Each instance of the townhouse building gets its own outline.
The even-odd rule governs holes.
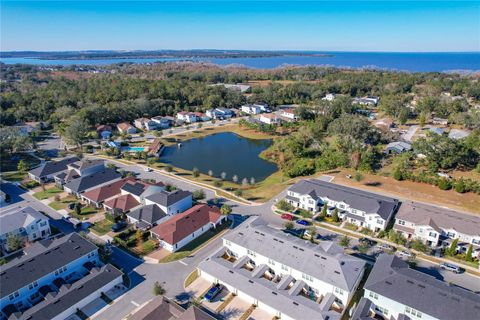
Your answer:
[[[28,242],[33,242],[50,236],[51,232],[48,218],[36,210],[31,207],[25,207],[23,208],[17,208],[4,212],[0,216],[0,240],[1,250],[4,252],[9,252],[17,248],[10,248],[8,241],[9,237],[18,237],[23,243]]]
[[[366,263],[360,259],[344,254],[342,248],[332,242],[323,242],[319,245],[307,242],[270,227],[261,218],[251,217],[238,228],[223,237],[223,247],[199,264],[198,269],[201,277],[213,283],[219,283],[227,287],[229,291],[267,311],[280,319],[340,319],[362,278]]]
[[[372,193],[315,179],[309,180],[302,180],[290,187],[287,191],[286,201],[296,207],[313,212],[318,212],[326,205],[328,209],[327,212],[330,216],[336,208],[341,219],[354,224],[360,227],[367,228],[375,232],[385,229],[392,218],[399,205],[399,201],[396,199]]]
[[[433,248],[444,246],[449,246],[454,239],[458,239],[457,250],[465,253],[472,244],[474,256],[480,257],[480,217],[447,209],[441,208],[419,203],[405,202],[399,209],[395,219],[394,229],[402,234],[407,240],[418,239]]]
[[[480,298],[477,294],[462,288],[442,281],[432,276],[410,268],[407,263],[394,255],[382,254],[378,258],[364,286],[364,296],[353,315],[352,319],[357,320],[377,319],[381,318],[386,319],[400,320],[404,319],[439,320],[464,319],[477,319],[480,309]]]

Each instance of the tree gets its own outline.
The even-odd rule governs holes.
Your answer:
[[[243,178],[242,181],[242,186],[244,187],[248,186],[248,179],[247,178]]]
[[[391,229],[388,233],[388,239],[392,242],[397,243],[395,244],[405,245],[407,241],[402,235],[401,233]]]
[[[243,193],[244,192],[240,189],[236,189],[234,192],[235,196],[241,197]]]
[[[465,182],[462,176],[454,185],[455,191],[459,193],[465,193],[466,191],[466,187]]]
[[[158,281],[156,281],[153,286],[153,294],[156,296],[163,295],[167,292],[166,291]]]
[[[198,123],[197,126],[198,129],[200,129],[204,126],[203,125],[202,123]]]
[[[225,180],[227,175],[225,172],[221,172],[221,176],[220,174],[222,180]]]
[[[59,202],[61,200],[60,195],[56,194],[54,197],[54,201],[57,202]]]
[[[317,231],[315,226],[309,226],[307,230],[310,237],[310,241],[313,243],[316,237]]]
[[[239,182],[238,181],[238,177],[239,176],[235,175],[232,177],[232,181],[235,183]]]
[[[421,127],[424,127],[426,123],[427,118],[425,112],[421,112],[419,116],[419,123]]]
[[[156,163],[156,159],[154,158],[148,158],[147,161],[148,166],[152,166]]]
[[[276,205],[277,208],[283,211],[293,211],[295,209],[294,206],[289,203],[284,199],[283,199],[279,201],[278,202]]]
[[[445,178],[440,178],[438,181],[438,187],[442,190],[447,190],[451,189],[451,184],[450,180],[449,180]]]
[[[250,185],[254,185],[255,183],[256,182],[254,177],[251,177],[250,181]]]
[[[221,180],[217,180],[215,181],[214,182],[214,186],[218,188],[222,187],[223,183]]]
[[[360,181],[364,178],[363,177],[361,173],[357,171],[354,176],[355,181],[359,182]]]
[[[403,107],[400,111],[398,116],[398,120],[400,123],[400,124],[404,125],[408,120],[410,113],[408,109],[409,108]]]
[[[89,124],[85,120],[78,117],[74,117],[69,120],[64,131],[64,137],[67,141],[69,143],[74,145],[79,146],[86,140],[89,132]]]
[[[338,213],[338,208],[335,208],[333,212],[332,217],[333,222],[339,222],[340,220]]]
[[[173,171],[173,167],[171,165],[167,165],[165,168],[166,171],[170,173],[171,172]]]
[[[339,241],[339,245],[345,248],[347,248],[350,244],[350,240],[345,234]]]
[[[7,246],[9,249],[9,251],[15,251],[21,248],[23,244],[24,241],[23,240],[20,236],[16,235],[11,235],[7,237]]]
[[[473,252],[473,248],[472,244],[470,244],[466,253],[465,260],[468,262],[473,262],[473,255],[472,257]]]
[[[403,179],[403,175],[401,170],[399,166],[395,167],[395,168],[393,172],[393,178],[398,181],[404,180]]]
[[[20,129],[13,127],[4,127],[0,129],[0,153],[6,152],[10,153],[29,150],[33,145],[32,139],[28,136],[22,133]]]
[[[24,160],[22,160],[24,159],[20,160],[17,166],[17,170],[22,173],[27,173],[25,172],[29,171],[29,167],[28,163]]]
[[[324,204],[320,213],[319,217],[322,221],[323,220],[327,217],[327,206],[328,205]]]
[[[203,189],[197,189],[199,190],[195,190],[192,194],[193,199],[196,200],[200,200],[205,199],[205,193]]]
[[[199,177],[200,173],[198,168],[194,167],[192,171],[192,175],[195,177]]]
[[[223,215],[227,215],[231,214],[232,210],[232,209],[229,205],[225,204],[223,204],[221,208],[220,209],[220,210],[222,214]]]
[[[425,253],[428,251],[428,247],[425,243],[418,239],[415,239],[411,241],[410,246],[412,249]]]
[[[213,176],[213,172],[210,168],[210,170],[208,170],[208,174],[211,178]]]
[[[445,254],[449,256],[455,256],[457,252],[457,247],[459,239],[457,238],[453,240],[450,246],[450,247],[445,250]]]
[[[76,202],[74,206],[74,212],[75,212],[77,216],[81,215],[81,204],[78,202]]]
[[[157,137],[162,137],[163,135],[163,131],[162,130],[158,130],[154,132],[154,135]]]
[[[136,230],[135,236],[137,244],[138,245],[140,245],[143,241],[143,233],[140,229]]]
[[[289,221],[288,221],[284,223],[284,227],[286,230],[290,230],[294,229],[294,225],[293,222]]]

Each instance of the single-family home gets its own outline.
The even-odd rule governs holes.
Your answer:
[[[104,140],[108,140],[111,136],[112,132],[112,127],[109,125],[100,125],[96,127],[96,131],[99,136]]]
[[[15,208],[11,210],[4,210],[0,216],[0,240],[1,250],[5,252],[10,252],[19,248],[11,248],[8,240],[10,237],[14,237],[22,241],[23,243],[28,242],[32,242],[49,237],[51,233],[50,230],[49,220],[47,217],[31,207],[26,207],[22,208]]]
[[[247,114],[255,115],[258,114],[262,113],[260,106],[249,104],[245,105],[242,105],[241,107],[241,111]]]
[[[162,191],[149,195],[144,198],[144,204],[147,205],[152,204],[156,204],[168,215],[172,215],[177,214],[186,210],[192,207],[192,193],[188,191],[181,190],[177,190],[171,191],[162,190]]]
[[[127,177],[122,179],[90,190],[81,194],[81,199],[90,205],[100,208],[105,200],[112,198],[121,194],[121,189],[123,185],[129,181],[134,182],[136,178],[132,177]]]
[[[126,122],[122,122],[122,123],[117,124],[117,128],[120,133],[127,134],[133,134],[137,132],[136,128],[130,124]]]
[[[204,311],[193,305],[187,308],[186,310],[179,305],[174,301],[162,296],[157,296],[141,307],[128,317],[129,320],[179,320],[216,320],[214,318]]]
[[[161,140],[162,139],[156,138],[150,145],[148,148],[148,155],[159,157],[164,149],[164,145]]]
[[[457,250],[465,254],[471,244],[475,255],[480,254],[480,217],[443,208],[417,203],[403,202],[395,218],[395,222],[393,229],[401,233],[407,240],[418,239],[433,248],[440,246],[449,246],[454,239],[458,239]]]
[[[381,129],[389,129],[393,127],[394,125],[394,124],[393,120],[386,118],[381,118],[383,119],[379,119],[374,122],[374,126]]]
[[[198,265],[199,274],[202,279],[225,286],[229,291],[278,319],[341,319],[343,314],[362,280],[366,263],[361,259],[345,254],[343,249],[333,242],[323,241],[317,245],[289,235],[279,230],[269,227],[266,222],[257,217],[252,217],[222,237],[223,246]]]
[[[192,123],[197,122],[197,116],[192,112],[191,112],[182,111],[177,113],[177,119],[186,123]]]
[[[124,195],[129,194],[133,196],[138,202],[144,202],[145,198],[149,196],[157,193],[165,189],[164,183],[160,182],[147,182],[139,180],[134,181],[127,181],[121,188],[121,194]]]
[[[294,121],[298,120],[298,117],[296,115],[295,109],[291,108],[287,108],[285,109],[281,109],[280,112],[280,116],[287,119],[287,121]]]
[[[157,204],[148,204],[150,205],[145,205],[138,207],[131,211],[126,214],[128,219],[129,223],[134,224],[138,229],[145,230],[149,229],[156,225],[162,221],[167,219],[172,216],[167,215]]]
[[[216,227],[226,220],[226,216],[222,215],[218,207],[213,207],[205,204],[201,204],[193,207],[182,213],[176,215],[160,223],[150,230],[152,237],[153,237],[159,240],[161,247],[171,252],[175,252],[209,230]]]
[[[200,112],[194,112],[194,113],[196,117],[197,121],[209,121],[212,119],[204,113]]]
[[[157,116],[150,119],[155,122],[158,129],[166,129],[173,125],[174,121],[174,120],[172,121],[165,117]]]
[[[449,132],[448,137],[451,139],[458,140],[463,139],[467,137],[471,134],[471,131],[458,129],[451,129]]]
[[[385,153],[389,154],[396,153],[394,154],[399,154],[408,151],[410,151],[412,148],[411,144],[407,142],[401,141],[396,141],[388,144],[385,150]]]
[[[396,199],[360,190],[315,179],[309,180],[302,180],[293,185],[287,190],[286,201],[296,207],[313,212],[318,212],[323,209],[323,206],[327,206],[327,214],[331,215],[336,209],[340,218],[359,227],[367,228],[375,232],[385,229],[390,221],[399,205],[399,201]]]
[[[55,175],[66,170],[67,170],[67,165],[79,161],[79,157],[69,157],[63,159],[59,161],[53,161],[47,162],[32,170],[28,174],[30,179],[34,180],[38,182],[43,183],[53,180]]]
[[[416,270],[409,267],[408,263],[393,255],[381,254],[377,259],[364,286],[364,297],[367,301],[362,302],[361,308],[356,310],[352,319],[358,320],[379,319],[392,319],[396,320],[417,319],[442,320],[457,319],[477,319],[480,308],[480,299],[475,293],[440,280],[431,275]]]
[[[221,120],[228,119],[234,116],[234,114],[231,109],[225,108],[217,108],[215,109],[211,109],[206,111],[206,115],[211,118],[214,119],[219,119]]]
[[[274,113],[270,113],[268,114],[261,114],[259,120],[262,123],[271,125],[269,124],[272,124],[277,125],[281,123],[281,118]]]
[[[325,95],[326,96],[322,98],[322,100],[331,101],[332,101],[336,98],[336,94],[332,93],[329,93]]]
[[[260,108],[260,111],[263,112],[267,112],[267,113],[271,112],[271,109],[270,109],[268,104],[266,103],[256,102],[258,103],[254,103],[253,106]]]
[[[157,130],[157,123],[154,121],[150,119],[142,117],[143,118],[135,119],[134,122],[135,127],[141,130],[148,131]]]
[[[448,119],[436,117],[434,117],[432,118],[432,122],[433,124],[442,125],[447,125],[448,123]]]
[[[54,179],[57,185],[61,186],[68,182],[78,178],[82,176],[91,175],[104,170],[105,168],[105,161],[101,159],[83,159],[78,161],[68,164],[66,170],[55,175]]]
[[[71,180],[63,185],[64,190],[68,193],[74,195],[78,197],[82,193],[101,186],[117,181],[121,179],[121,174],[112,169],[106,168],[102,171],[91,174],[82,176]]]
[[[373,106],[377,105],[380,99],[379,97],[373,96],[368,96],[366,97],[357,97],[353,98],[352,103],[354,104],[369,105]]]
[[[429,129],[429,133],[430,132],[434,134],[441,135],[446,131],[442,128],[436,127],[430,127]]]
[[[103,204],[105,211],[115,214],[121,214],[126,213],[132,209],[140,205],[140,203],[135,197],[130,194],[123,194],[125,195],[120,195],[118,196],[105,201]]]

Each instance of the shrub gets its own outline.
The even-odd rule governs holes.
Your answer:
[[[241,189],[236,189],[234,192],[235,195],[239,197],[242,196],[243,192]]]
[[[451,183],[448,179],[442,178],[441,177],[438,181],[438,187],[442,190],[448,190],[452,188]]]
[[[428,246],[420,240],[416,239],[411,241],[410,246],[412,249],[425,253],[429,250]]]
[[[205,193],[203,189],[197,189],[199,190],[195,190],[192,194],[193,199],[196,200],[201,200],[205,198]]]
[[[346,235],[342,237],[339,242],[339,245],[345,248],[347,248],[350,244],[350,240]]]
[[[224,215],[228,215],[232,212],[232,208],[229,205],[225,204],[220,208],[220,210],[223,216]]]
[[[200,175],[199,169],[195,167],[194,169],[193,167],[192,174],[194,177],[199,177]]]
[[[400,181],[404,179],[403,176],[402,172],[399,167],[396,167],[393,172],[393,178],[398,181]]]
[[[156,296],[163,295],[167,292],[166,291],[158,281],[156,281],[153,286],[153,294]]]
[[[339,222],[340,220],[338,213],[338,209],[336,208],[335,208],[332,215],[332,220],[335,222]]]
[[[218,188],[220,188],[223,184],[223,182],[219,180],[217,180],[214,182],[214,186]]]
[[[315,164],[313,160],[307,159],[299,159],[292,165],[294,166],[289,166],[286,170],[286,174],[290,177],[304,176],[309,175],[315,173]]]
[[[288,221],[284,223],[284,227],[286,230],[290,230],[294,229],[294,225],[293,222],[289,221]]]
[[[165,168],[166,171],[168,172],[172,172],[173,171],[173,167],[171,165],[167,165]]]
[[[279,201],[276,206],[281,210],[286,211],[293,211],[295,209],[293,205],[289,204],[285,199],[283,199]]]
[[[457,181],[456,182],[454,187],[456,192],[461,193],[465,193],[466,191],[466,187],[465,182],[463,178],[461,178]]]

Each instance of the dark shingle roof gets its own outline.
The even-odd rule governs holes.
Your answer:
[[[127,192],[137,196],[140,196],[144,191],[148,185],[148,184],[136,181],[137,182],[128,183],[124,184],[121,189]]]
[[[99,269],[92,269],[91,273],[73,284],[70,288],[62,290],[58,294],[53,297],[49,297],[40,303],[29,309],[19,317],[14,317],[14,319],[42,320],[47,319],[51,319],[75,305],[109,283],[113,281],[122,275],[122,272],[115,268],[113,265],[108,264]]]
[[[406,262],[392,255],[382,254],[377,260],[368,278],[364,287],[366,289],[420,311],[435,318],[442,319],[476,319],[480,311],[480,297],[474,293],[456,286],[452,286],[429,275],[410,268]]]
[[[134,210],[127,214],[129,216],[139,221],[143,221],[151,225],[156,222],[162,218],[166,216],[166,214],[158,205],[154,204],[149,204],[151,205],[146,205],[138,208]]]
[[[397,199],[376,194],[323,181],[315,179],[310,180],[303,180],[290,187],[289,190],[301,194],[309,194],[312,198],[317,199],[321,197],[326,197],[332,200],[345,202],[355,209],[367,212],[368,213],[376,213],[382,217],[383,219],[388,221],[393,214],[398,203]]]
[[[192,193],[188,191],[180,190],[176,190],[171,192],[163,191],[156,193],[145,198],[149,200],[159,204],[163,206],[169,206],[180,201],[181,200],[188,197],[192,195]]]
[[[71,234],[52,241],[45,241],[37,242],[25,250],[25,255],[0,266],[0,299],[53,272],[71,262],[94,251],[98,248],[92,243],[86,240],[76,233]]]
[[[66,158],[59,161],[56,161],[48,162],[41,166],[34,169],[29,172],[30,173],[39,178],[44,177],[66,170],[68,165],[73,163],[79,161],[79,158],[75,157],[69,157],[71,158]]]
[[[81,192],[107,182],[121,178],[121,175],[112,169],[105,169],[104,171],[98,172],[91,175],[79,177],[65,184],[64,188],[65,187],[75,192]]]

